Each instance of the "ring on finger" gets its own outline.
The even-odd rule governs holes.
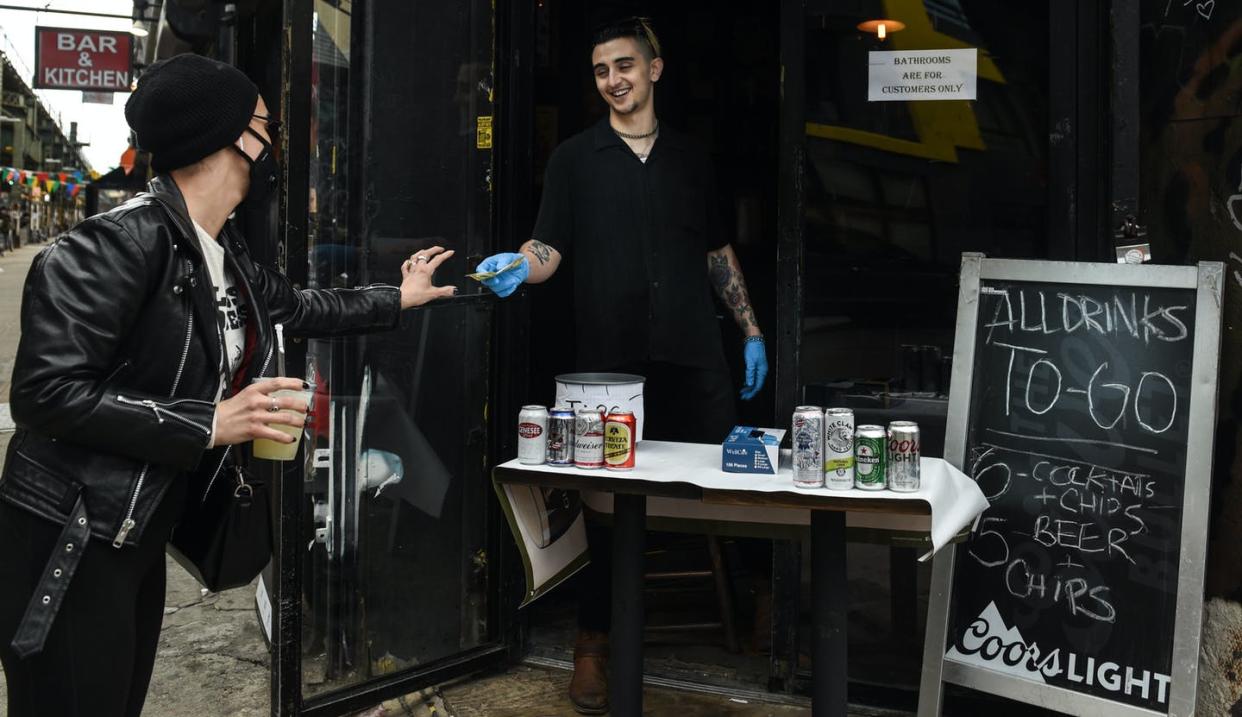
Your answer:
[[[415,258],[415,262],[417,263],[429,261],[427,257],[423,255],[416,255]]]
[[[278,400],[274,397],[270,397],[270,404],[266,411],[274,413],[279,411],[279,405]]]

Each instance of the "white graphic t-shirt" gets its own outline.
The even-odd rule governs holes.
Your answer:
[[[220,384],[216,399],[220,400],[228,383],[233,379],[243,360],[246,334],[247,306],[230,270],[226,270],[224,250],[220,243],[195,222],[194,224],[198,242],[206,264],[216,298],[217,314],[217,324],[222,336],[224,350],[220,370]]]

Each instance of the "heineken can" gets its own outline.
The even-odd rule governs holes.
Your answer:
[[[825,433],[824,465],[826,486],[831,489],[846,490],[853,488],[855,483],[855,464],[854,445],[855,421],[852,409],[846,408],[830,408],[826,410],[824,419]]]
[[[801,406],[795,409],[792,420],[792,450],[793,482],[796,488],[822,488],[824,484],[824,449],[823,410],[817,406]]]
[[[914,492],[920,489],[920,461],[921,457],[920,440],[920,431],[917,423],[908,421],[896,421],[889,424],[888,433],[888,489],[898,492]]]
[[[546,459],[547,431],[549,419],[548,411],[544,406],[536,405],[527,405],[522,408],[519,414],[518,425],[518,458],[521,463],[533,465],[543,464]]]
[[[599,469],[604,467],[604,415],[598,408],[579,408],[576,413],[574,453],[574,463],[576,467],[584,469]]]
[[[883,426],[875,425],[859,425],[855,433],[855,487],[864,490],[883,490],[886,486],[886,474],[887,432]]]
[[[566,408],[558,407],[550,411],[547,436],[547,464],[558,466],[572,466],[574,462],[574,456],[575,428],[576,420],[574,412]]]

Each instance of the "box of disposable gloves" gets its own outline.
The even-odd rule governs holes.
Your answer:
[[[779,465],[779,446],[786,431],[782,429],[735,426],[722,445],[722,470],[726,472],[775,474]]]

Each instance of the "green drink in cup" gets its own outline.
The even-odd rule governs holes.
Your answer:
[[[260,438],[253,439],[253,454],[255,458],[284,461],[293,460],[296,456],[303,429],[301,425],[296,426],[283,423],[270,423],[269,426],[287,434],[294,438],[293,443],[281,443],[270,439]],[[313,387],[296,390],[282,389],[271,392],[269,396],[279,399],[286,397],[294,397],[298,399],[298,404],[304,406],[302,411],[282,409],[278,412],[303,418],[309,408],[313,393]],[[255,382],[271,380],[267,378],[257,378]]]

